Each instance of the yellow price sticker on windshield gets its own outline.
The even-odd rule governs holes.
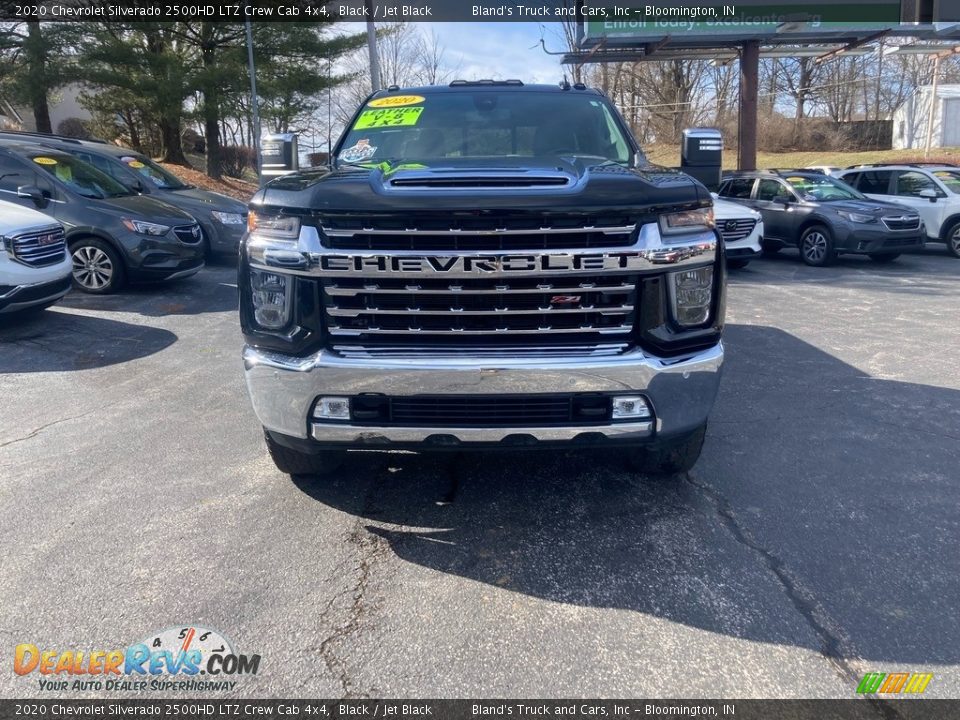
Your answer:
[[[145,164],[140,161],[135,160],[128,162],[128,166],[132,168],[139,169],[145,167]]]
[[[424,107],[422,106],[408,107],[375,110],[366,110],[361,113],[353,128],[357,130],[372,128],[416,126]]]
[[[407,106],[419,103],[424,102],[425,97],[417,95],[401,95],[399,96],[391,96],[379,98],[372,100],[368,103],[368,107],[377,108],[383,108]]]
[[[57,165],[58,163],[56,159],[41,156],[33,158],[33,161],[38,164],[45,165]]]

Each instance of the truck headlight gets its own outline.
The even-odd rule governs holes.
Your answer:
[[[687,327],[697,326],[706,323],[709,318],[713,297],[713,286],[714,274],[712,265],[695,269],[676,272],[670,274],[669,287],[674,319],[680,326]]]
[[[867,223],[876,222],[876,217],[871,215],[853,212],[838,210],[837,214],[841,217],[853,223]]]
[[[122,223],[128,230],[139,234],[151,236],[163,236],[170,230],[170,226],[135,219],[123,218]]]
[[[292,278],[286,275],[250,269],[251,296],[255,322],[264,329],[277,330],[284,328],[290,322],[292,299]]]
[[[251,234],[255,233],[259,235],[267,237],[294,240],[298,239],[300,228],[300,218],[295,216],[274,216],[264,215],[251,210],[248,214],[248,230]]]
[[[714,213],[712,207],[706,207],[665,214],[659,217],[660,230],[662,235],[670,235],[687,234],[700,231],[706,231],[714,228]]]

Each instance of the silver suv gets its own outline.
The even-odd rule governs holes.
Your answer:
[[[894,201],[899,204],[908,206],[920,214],[930,241],[945,243],[950,254],[960,259],[960,167],[953,165],[919,163],[899,165],[863,165],[853,166],[835,174],[841,179],[869,197],[882,200]]]

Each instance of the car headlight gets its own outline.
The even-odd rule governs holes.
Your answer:
[[[162,236],[168,233],[171,227],[165,225],[139,220],[125,218],[121,221],[125,227],[131,231],[139,234],[151,236]]]
[[[248,230],[251,234],[255,233],[262,236],[284,239],[295,240],[299,237],[300,225],[300,218],[295,216],[273,216],[263,215],[254,211],[249,211],[247,220]]]
[[[676,272],[670,274],[669,288],[674,318],[679,325],[685,327],[691,327],[701,325],[708,321],[713,298],[713,285],[714,275],[712,266],[707,266],[696,269]]]
[[[876,222],[876,217],[868,214],[859,213],[847,211],[837,210],[837,214],[841,217],[851,222],[858,223],[867,223]]]
[[[700,208],[661,215],[658,219],[662,235],[670,235],[687,234],[695,232],[709,230],[714,227],[714,216],[713,207]]]
[[[263,328],[270,330],[280,330],[288,324],[291,316],[293,278],[286,275],[252,269],[250,271],[251,295],[254,314],[254,321]]]
[[[227,225],[238,225],[243,224],[245,220],[242,214],[216,211],[212,211],[211,214],[213,218],[222,224]]]

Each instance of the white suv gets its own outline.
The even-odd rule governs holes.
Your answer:
[[[48,215],[4,201],[0,201],[0,314],[45,307],[54,303],[68,292],[72,283],[72,262],[66,250],[63,227]]]
[[[946,243],[948,251],[955,257],[960,258],[960,167],[951,165],[919,164],[898,165],[864,165],[851,167],[837,174],[839,178],[871,198],[895,202],[918,210],[930,241]]]
[[[764,230],[761,214],[757,211],[739,204],[719,198],[713,193],[715,225],[724,241],[725,254],[728,268],[744,268],[752,259],[761,256],[761,242]]]

